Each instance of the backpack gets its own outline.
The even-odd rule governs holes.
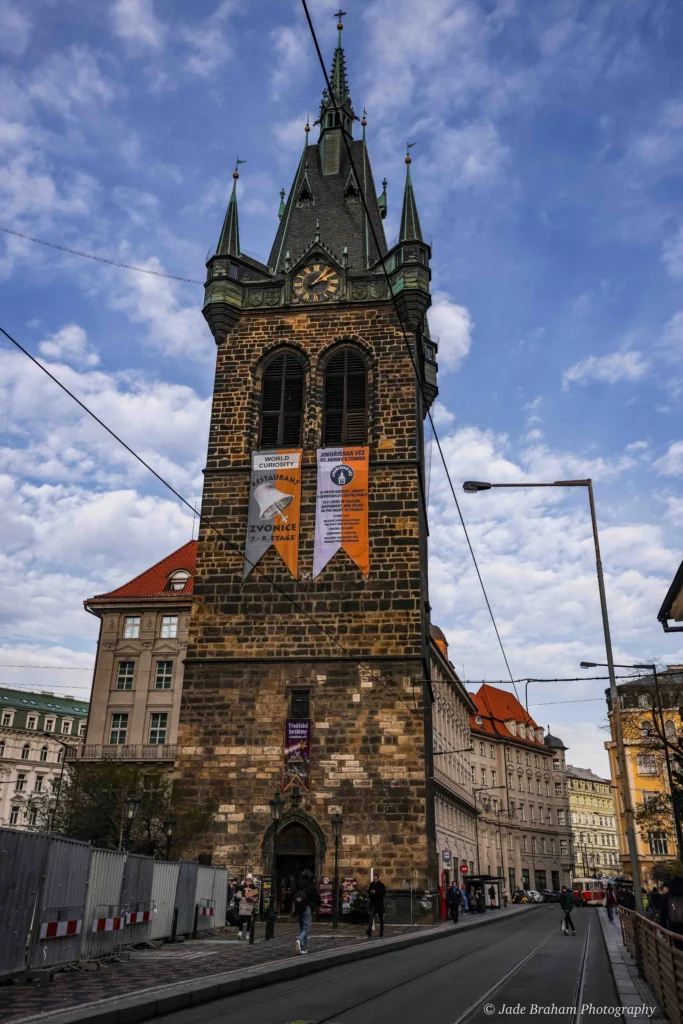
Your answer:
[[[306,887],[302,887],[295,891],[294,900],[294,906],[297,913],[300,914],[309,906],[308,891]]]
[[[683,896],[678,895],[674,896],[669,895],[668,902],[668,918],[669,924],[674,924],[679,925],[683,924]]]

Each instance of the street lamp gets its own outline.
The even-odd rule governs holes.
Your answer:
[[[167,845],[166,856],[167,861],[170,860],[170,853],[173,831],[173,829],[177,821],[171,816],[164,821],[163,826],[164,832],[166,836],[166,841]]]
[[[338,928],[339,902],[339,886],[338,865],[339,845],[341,833],[343,825],[343,817],[337,812],[332,819],[331,824],[334,841],[335,852],[334,869],[332,928]]]
[[[678,849],[679,860],[683,855],[683,830],[680,818],[680,813],[674,792],[673,775],[669,751],[669,744],[666,734],[657,670],[655,664],[643,664],[623,665],[614,665],[615,668],[651,671],[655,688],[655,704],[659,712],[660,728],[660,739],[663,745],[672,804]],[[580,662],[580,668],[606,667],[598,663]]]
[[[63,749],[61,756],[61,767],[59,775],[57,788],[55,796],[55,801],[52,813],[50,825],[50,833],[54,831],[57,811],[62,785],[65,766],[67,758],[67,752],[71,749],[72,745],[61,740],[50,732],[44,731],[43,735],[47,738],[59,743]]]
[[[277,898],[276,857],[277,825],[282,817],[285,804],[279,792],[269,801],[271,819],[274,825],[273,832],[273,837],[271,867],[271,884],[269,902],[266,918],[265,941],[273,940],[275,936],[276,906]]]
[[[493,488],[581,487],[586,488],[588,492],[602,620],[614,724],[617,758],[619,769],[622,801],[626,823],[626,832],[631,864],[632,876],[637,910],[643,913],[642,889],[634,820],[634,814],[628,781],[626,761],[619,707],[605,589],[592,484],[592,479],[581,479],[534,483],[516,483],[494,484],[488,482],[466,481],[463,486],[466,493],[475,493]]]
[[[129,850],[132,825],[137,814],[140,803],[139,799],[135,793],[129,793],[124,802],[124,812],[126,825],[125,852]]]

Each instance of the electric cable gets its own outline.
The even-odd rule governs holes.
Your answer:
[[[393,289],[374,225],[372,221],[365,196],[361,189],[360,196],[367,220],[385,277],[392,303],[400,324],[403,337],[413,368],[416,381],[422,397],[432,431],[432,435],[437,447],[470,553],[481,587],[502,655],[518,700],[519,699],[508,660],[473,548],[441,445],[428,402],[425,395],[418,369]],[[337,116],[341,113],[330,81],[308,8],[307,0],[301,0],[322,71],[324,76],[327,90]],[[360,181],[346,133],[343,129],[341,133],[354,176]]]
[[[203,285],[206,282],[180,276],[131,265],[70,248],[62,245],[33,237],[0,225],[0,232],[24,239],[47,247],[117,267],[155,276],[188,283]]]

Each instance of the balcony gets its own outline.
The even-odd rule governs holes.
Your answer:
[[[150,761],[159,761],[174,762],[177,751],[177,744],[132,744],[110,745],[87,744],[69,759],[97,761],[104,760],[121,762]]]

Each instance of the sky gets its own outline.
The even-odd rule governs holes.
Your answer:
[[[581,660],[605,661],[587,499],[583,490],[461,492],[463,480],[540,481],[592,477],[594,484],[616,661],[683,664],[683,634],[664,634],[655,617],[683,554],[683,90],[679,73],[683,10],[672,0],[420,0],[347,0],[344,39],[353,105],[368,112],[368,141],[375,179],[388,178],[388,239],[398,233],[406,141],[414,142],[412,172],[422,226],[433,247],[432,333],[440,338],[437,427],[514,677],[577,677]],[[323,83],[299,0],[31,0],[0,0],[0,227],[163,273],[202,280],[207,255],[217,242],[236,158],[243,159],[238,192],[243,251],[264,258],[276,231],[280,189],[292,183],[307,114],[316,115]],[[190,539],[193,517],[4,339],[0,346],[0,682],[87,697],[98,628],[82,601],[130,578]],[[0,233],[0,322],[193,502],[200,500],[216,347],[201,314],[202,287],[98,264]],[[452,661],[465,680],[505,680],[506,670],[437,453],[432,451],[430,481],[430,581],[433,618],[448,636]],[[603,681],[530,685],[529,712],[568,744],[568,761],[606,774]],[[311,11],[328,64],[334,47],[336,1],[310,0]]]

